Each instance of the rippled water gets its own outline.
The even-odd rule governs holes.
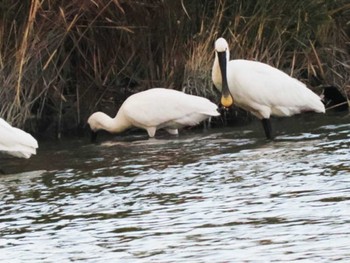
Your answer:
[[[334,116],[328,115],[308,115],[276,120],[273,125],[279,135],[274,142],[265,141],[260,123],[255,122],[248,126],[216,129],[205,132],[199,131],[183,131],[178,138],[160,136],[154,140],[144,140],[143,136],[133,135],[125,139],[116,136],[113,140],[94,145],[87,143],[87,138],[60,142],[42,143],[38,155],[28,160],[5,158],[0,159],[1,165],[6,174],[0,176],[0,262],[247,262],[329,262],[333,261],[350,262],[350,125],[348,116]]]

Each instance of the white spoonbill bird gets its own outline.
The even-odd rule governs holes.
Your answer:
[[[182,92],[170,89],[160,88],[155,88],[134,94],[127,98],[120,108],[114,119],[101,112],[95,112],[89,117],[88,122],[93,133],[92,141],[96,140],[96,132],[99,130],[105,130],[111,133],[118,133],[132,127],[136,127],[144,129],[148,132],[149,137],[154,137],[157,129],[165,128],[171,134],[178,135],[178,129],[185,126],[193,126],[210,117],[220,115],[218,111],[218,107],[207,99],[202,97],[186,94]]]
[[[36,154],[36,150],[38,146],[37,140],[32,137],[29,133],[27,133],[20,129],[11,126],[11,125],[1,118],[0,119],[0,152],[4,152],[8,154],[16,157],[25,158],[29,158],[32,154]]]
[[[260,62],[240,59],[233,60],[229,60],[229,49],[227,41],[223,38],[218,38],[215,43],[215,58],[212,70],[212,80],[217,89],[222,92],[221,103],[224,107],[229,107],[234,103],[238,106],[250,112],[262,121],[266,136],[269,140],[273,138],[270,120],[270,115],[279,116],[291,116],[303,112],[312,111],[320,113],[325,113],[325,108],[320,97],[307,88],[306,85],[276,68]]]

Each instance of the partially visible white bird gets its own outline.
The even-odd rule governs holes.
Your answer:
[[[234,103],[238,106],[250,112],[262,121],[266,136],[269,140],[273,138],[270,120],[270,115],[279,116],[291,116],[302,112],[311,111],[322,113],[326,112],[320,97],[307,88],[306,85],[276,68],[260,62],[239,59],[235,60],[229,60],[229,49],[227,41],[223,38],[218,38],[215,43],[215,58],[212,70],[212,80],[217,89],[222,92],[221,103],[224,107],[229,107]]]
[[[134,126],[140,128],[145,129],[148,133],[149,137],[155,137],[156,130],[164,128],[171,134],[178,135],[178,129],[185,126],[193,126],[210,117],[220,115],[218,111],[218,107],[207,99],[202,97],[186,94],[182,92],[170,89],[160,88],[154,88],[141,92],[137,93],[127,98],[120,108],[116,116],[112,118],[102,112],[94,112],[88,119],[88,123],[94,135],[98,130],[105,130],[111,133],[118,133]],[[97,137],[92,137],[93,141]]]
[[[29,158],[32,154],[36,154],[36,150],[38,147],[38,143],[36,139],[32,137],[33,136],[27,133],[20,129],[11,126],[11,125],[1,118],[0,119],[0,151],[13,156],[23,158]]]

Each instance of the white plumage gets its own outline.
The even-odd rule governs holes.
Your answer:
[[[27,133],[20,129],[11,126],[11,125],[1,118],[0,119],[0,151],[8,154],[14,156],[22,158],[29,158],[32,154],[36,154],[36,150],[38,146],[37,140],[32,137],[33,136]]]
[[[289,116],[303,112],[310,111],[325,113],[325,108],[320,97],[307,88],[305,84],[277,69],[261,62],[238,59],[229,61],[229,48],[227,42],[224,38],[219,38],[215,43],[215,58],[212,71],[212,79],[214,84],[222,93],[222,97],[221,101],[224,107],[229,107],[234,103],[238,106],[250,112],[261,120],[262,120],[267,138],[272,138],[271,129],[269,119],[271,115],[278,116]]]
[[[129,97],[121,106],[116,116],[112,118],[101,112],[94,113],[89,117],[88,122],[92,131],[105,130],[111,133],[118,133],[134,126],[140,128],[145,129],[148,133],[149,137],[155,137],[156,130],[164,128],[171,134],[178,134],[178,129],[185,126],[192,126],[197,124],[211,116],[216,116],[220,115],[217,109],[217,105],[202,97],[186,94],[182,92],[174,90],[162,88],[155,88],[137,93]]]

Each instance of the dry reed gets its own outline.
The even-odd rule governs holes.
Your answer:
[[[62,132],[71,132],[85,125],[86,118],[93,111],[101,109],[115,115],[117,106],[130,94],[150,87],[161,86],[182,90],[189,93],[197,94],[216,100],[217,94],[211,83],[210,75],[213,58],[213,45],[216,37],[225,36],[231,45],[231,57],[259,60],[273,65],[306,82],[315,90],[322,85],[338,85],[345,94],[350,93],[350,50],[350,5],[344,0],[247,1],[243,0],[228,1],[222,0],[187,1],[133,0],[66,0],[60,1],[48,0],[4,1],[0,8],[0,116],[17,126],[46,135],[60,136]]]

